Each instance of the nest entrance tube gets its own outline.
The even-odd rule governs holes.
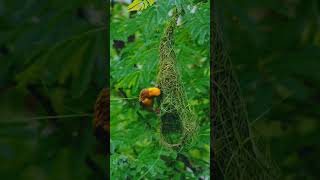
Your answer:
[[[198,127],[197,120],[195,115],[189,106],[187,98],[184,87],[182,82],[180,73],[177,67],[176,56],[174,49],[174,31],[176,27],[176,23],[178,15],[175,12],[171,19],[169,22],[161,39],[159,51],[160,56],[157,83],[162,92],[160,98],[160,116],[161,126],[160,131],[161,143],[166,146],[173,149],[180,149],[191,142],[197,131]]]
[[[161,132],[164,138],[165,138],[168,143],[173,144],[176,142],[178,142],[180,139],[180,135],[182,132],[182,125],[180,121],[176,121],[180,118],[179,117],[177,112],[167,112],[163,114],[162,113],[161,120],[162,125]]]

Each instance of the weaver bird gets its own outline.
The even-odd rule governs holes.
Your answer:
[[[162,91],[158,88],[154,87],[150,88],[144,89],[140,92],[139,101],[140,105],[145,109],[149,111],[155,112],[159,113],[159,109],[154,110],[153,108],[154,98],[155,97],[160,96],[161,92]]]

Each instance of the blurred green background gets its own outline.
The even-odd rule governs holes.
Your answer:
[[[106,65],[106,3],[102,1],[90,1],[80,0],[74,1],[52,0],[48,1],[30,0],[23,1],[7,0],[0,0],[0,7],[0,154],[0,171],[1,179],[50,179],[54,180],[61,179],[101,179],[106,177],[106,157],[101,154],[98,144],[92,132],[92,116],[94,104],[99,91],[105,86],[107,77]]]
[[[282,170],[282,179],[319,179],[320,175],[320,146],[319,142],[320,134],[320,95],[320,73],[319,69],[320,55],[320,2],[316,0],[305,1],[301,0],[225,0],[216,2],[220,16],[220,24],[227,49],[241,84],[241,90],[247,103],[251,125],[257,133],[265,137],[270,146],[272,156]]]
[[[111,179],[209,179],[210,140],[209,90],[210,73],[209,66],[210,60],[209,56],[210,8],[209,3],[205,1],[186,1],[159,1],[154,5],[138,13],[129,13],[127,9],[128,3],[114,1],[111,11],[111,37],[110,41],[111,53],[111,105],[110,123],[111,137],[111,157],[110,161]],[[198,137],[191,148],[179,152],[175,152],[160,145],[160,124],[159,117],[154,113],[147,112],[140,108],[138,96],[142,89],[155,86],[157,76],[160,39],[164,31],[165,25],[169,18],[170,10],[175,6],[184,11],[181,21],[181,25],[176,29],[175,49],[177,56],[177,62],[191,107],[195,112],[200,125]]]

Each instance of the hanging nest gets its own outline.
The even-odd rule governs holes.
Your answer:
[[[183,85],[179,71],[177,67],[176,56],[174,49],[174,31],[176,27],[176,23],[178,15],[175,12],[166,28],[160,43],[160,53],[159,68],[157,80],[157,84],[161,90],[160,105],[160,114],[161,126],[160,131],[161,143],[166,146],[173,149],[180,149],[191,142],[194,138],[198,128],[198,125],[196,117],[194,113],[191,109],[188,103],[186,94]]]
[[[221,32],[217,22],[217,17],[213,15],[212,40],[212,53],[213,60],[211,68],[213,72],[211,75],[211,81],[213,89],[211,97],[213,120],[213,138],[212,143],[214,155],[215,167],[214,175],[215,179],[234,179],[245,180],[249,179],[258,180],[270,180],[279,179],[279,169],[276,164],[272,159],[267,146],[262,138],[258,136],[257,132],[254,132],[248,118],[246,106],[242,98],[237,77],[233,70],[231,60],[227,55],[223,45],[223,41]]]
[[[107,149],[103,150],[105,152],[110,152],[106,150],[109,149],[106,146],[106,145],[109,138],[110,126],[109,120],[110,110],[109,95],[110,97],[109,89],[106,88],[102,89],[96,101],[94,111],[94,118],[93,122],[94,128],[94,134],[99,141],[103,146],[103,147]]]

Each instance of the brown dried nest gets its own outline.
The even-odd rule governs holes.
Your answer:
[[[107,88],[103,88],[105,89],[102,89],[97,99],[95,104],[94,115],[94,122],[93,120],[94,126],[94,133],[97,138],[102,144],[106,144],[109,138],[110,126],[110,102],[109,100],[110,96],[109,89]]]

